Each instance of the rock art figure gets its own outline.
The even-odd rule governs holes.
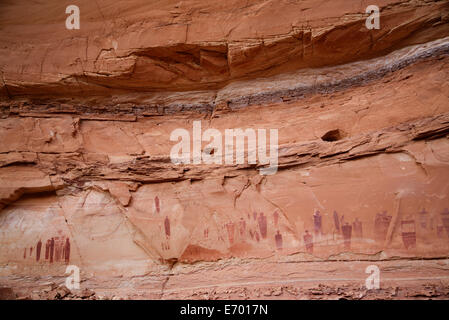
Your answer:
[[[239,222],[239,230],[240,236],[242,239],[245,238],[246,224],[246,223],[243,219],[242,217]]]
[[[66,238],[66,240],[64,248],[64,259],[65,263],[69,263],[70,259],[70,242],[69,238]]]
[[[362,223],[362,222],[358,220],[358,218],[357,217],[353,223],[353,226],[354,234],[356,238],[363,238]]]
[[[313,253],[313,237],[309,232],[308,230],[305,231],[304,240],[305,245],[307,253]]]
[[[417,247],[416,246],[416,240],[415,221],[412,219],[408,218],[407,220],[402,220],[401,223],[401,233],[404,245],[406,249],[413,248]]]
[[[444,238],[445,234],[444,227],[443,225],[438,225],[437,228],[437,237],[441,239],[442,238]]]
[[[428,212],[424,209],[419,213],[419,220],[421,228],[426,229],[427,229],[428,216]]]
[[[51,240],[47,240],[46,244],[45,255],[45,260],[48,260],[49,258],[50,246]]]
[[[41,252],[42,244],[41,240],[39,240],[36,246],[36,261],[38,262],[40,260],[40,256]]]
[[[50,263],[53,263],[54,259],[54,248],[55,242],[54,238],[51,238],[49,248],[49,255]]]
[[[276,211],[275,210],[273,214],[274,224],[276,228],[278,225],[279,214],[277,210]]]
[[[164,221],[164,225],[166,237],[168,239],[170,236],[170,221],[167,215]]]
[[[338,214],[335,210],[333,213],[333,216],[335,228],[339,234],[340,231],[340,223]]]
[[[344,241],[344,245],[345,249],[350,249],[351,245],[352,227],[349,223],[346,223],[341,227]]]
[[[160,212],[161,207],[160,209],[160,207],[161,203],[160,205],[160,200],[157,195],[156,197],[155,195],[154,202],[154,210],[155,214],[159,214]]]
[[[226,228],[228,236],[229,243],[232,245],[234,242],[234,223],[232,222],[226,224]]]
[[[279,231],[280,230],[278,230],[275,236],[275,239],[277,250],[282,250],[283,247],[283,243],[282,236]]]
[[[376,241],[382,242],[385,241],[390,223],[392,218],[392,216],[387,214],[387,211],[383,211],[382,213],[378,213],[375,218],[374,226],[375,232],[375,237]]]
[[[446,231],[448,238],[449,236],[449,212],[448,208],[444,208],[446,209],[441,213],[441,218],[443,225],[443,226]]]
[[[263,212],[261,212],[258,218],[258,223],[261,236],[265,239],[267,236],[267,219]]]
[[[322,233],[322,217],[320,213],[320,211],[316,211],[313,216],[314,227],[314,231],[316,236],[320,236]]]
[[[54,259],[56,262],[60,261],[62,256],[63,256],[63,251],[62,253],[64,246],[64,238],[62,237],[55,237],[55,246]]]

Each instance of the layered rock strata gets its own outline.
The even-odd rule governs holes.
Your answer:
[[[449,1],[380,1],[381,29],[368,31],[365,26],[367,2],[339,1],[236,1],[221,3],[160,1],[157,9],[142,1],[115,3],[108,1],[80,2],[82,29],[65,30],[64,5],[53,1],[31,5],[33,19],[19,20],[26,1],[2,4],[0,28],[2,80],[0,110],[0,284],[26,295],[52,283],[63,284],[67,265],[79,266],[83,287],[105,297],[150,298],[400,298],[447,298],[449,271]],[[174,129],[185,129],[194,138],[193,126],[200,121],[202,132],[214,128],[223,134],[230,129],[278,129],[278,164],[276,174],[260,175],[263,164],[237,164],[173,163],[170,153],[176,142],[169,140]],[[380,267],[382,290],[375,293],[363,289],[368,265]],[[206,141],[192,141],[200,144],[202,153],[210,153]]]

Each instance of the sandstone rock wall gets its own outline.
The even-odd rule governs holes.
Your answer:
[[[22,290],[64,280],[66,265],[80,266],[84,286],[99,291],[136,297],[297,297],[304,283],[363,285],[366,265],[376,263],[386,275],[385,284],[418,287],[424,282],[446,284],[449,277],[449,1],[377,1],[381,11],[381,29],[368,31],[365,26],[367,1],[156,1],[96,1],[80,1],[81,30],[65,30],[65,3],[14,1],[0,4],[0,62],[2,78],[0,109],[0,283]],[[279,129],[279,162],[276,174],[260,176],[261,164],[172,164],[170,134],[179,127],[193,133],[194,121],[200,121],[203,132],[208,129]],[[207,143],[199,141],[204,152]]]

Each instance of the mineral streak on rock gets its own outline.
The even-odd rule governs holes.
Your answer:
[[[380,29],[365,28],[367,1],[338,0],[321,2],[280,0],[182,1],[77,1],[82,13],[80,30],[65,29],[65,4],[55,0],[31,2],[19,0],[0,2],[0,284],[0,296],[12,298],[15,291],[33,299],[106,298],[244,298],[277,297],[289,299],[316,298],[388,299],[413,298],[449,298],[449,0],[380,0]],[[201,121],[202,132],[225,134],[228,129],[278,129],[278,167],[274,175],[259,175],[262,164],[251,164],[245,151],[245,163],[172,163],[173,132],[178,128],[192,138],[188,146],[199,146],[201,160],[220,151],[202,137],[195,137],[192,121]],[[80,267],[83,285],[95,291],[73,293],[55,284],[66,276],[63,269],[69,264]],[[383,287],[375,292],[363,290],[366,267],[373,264],[380,267]],[[243,144],[248,147],[253,141],[248,137]]]

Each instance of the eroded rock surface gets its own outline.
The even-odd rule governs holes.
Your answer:
[[[0,283],[6,296],[26,299],[215,298],[367,299],[382,298],[449,298],[449,1],[377,1],[381,11],[381,29],[369,31],[365,26],[367,1],[180,1],[159,1],[157,6],[146,1],[80,1],[81,30],[65,29],[65,5],[57,1],[35,2],[19,1],[0,3],[0,63],[2,76],[0,110]],[[260,175],[261,164],[173,164],[170,153],[175,143],[169,139],[174,129],[186,129],[192,137],[195,122],[200,120],[202,132],[214,128],[224,135],[225,129],[278,129],[278,166],[275,175]],[[81,292],[71,292],[59,286],[65,283],[67,265],[77,265],[81,272]],[[381,269],[381,290],[366,291],[366,267],[374,264]],[[206,142],[199,141],[203,152],[210,153]],[[24,7],[34,13],[25,15]]]

